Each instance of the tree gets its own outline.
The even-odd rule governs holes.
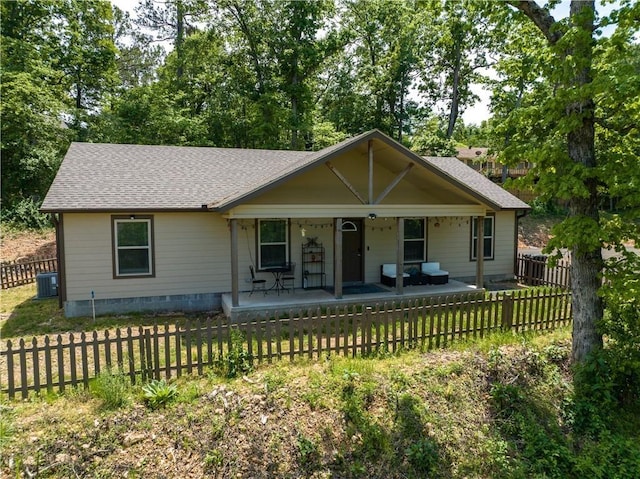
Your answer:
[[[185,38],[196,30],[195,25],[201,17],[207,13],[208,9],[206,2],[202,0],[141,0],[135,10],[138,15],[136,22],[141,27],[150,29],[155,32],[157,41],[172,41],[177,58],[177,78],[183,77],[184,59],[183,47]]]
[[[322,77],[321,111],[337,128],[350,134],[355,134],[375,127],[401,141],[412,126],[410,118],[417,105],[410,97],[410,92],[418,66],[417,47],[417,20],[409,3],[405,2],[351,0],[340,3],[340,38],[344,45],[343,52],[326,69]]]
[[[606,241],[618,245],[625,235],[605,233],[610,230],[598,211],[602,191],[620,191],[619,179],[607,175],[611,160],[610,155],[596,148],[596,123],[606,124],[606,118],[597,118],[602,111],[605,80],[599,77],[599,57],[608,51],[603,48],[607,42],[594,37],[596,13],[594,1],[572,0],[567,21],[557,21],[546,8],[541,7],[533,1],[509,1],[511,5],[527,16],[544,36],[553,54],[545,73],[554,90],[542,103],[529,108],[527,115],[522,115],[520,135],[529,137],[529,146],[537,142],[536,147],[527,150],[536,164],[540,187],[555,197],[569,199],[569,216],[554,232],[556,236],[550,244],[551,248],[568,247],[571,253],[572,268],[571,273],[574,315],[572,357],[575,363],[583,363],[593,353],[602,348],[603,342],[598,326],[603,317],[603,303],[600,293],[603,265],[601,250]],[[623,1],[621,7],[612,17],[618,19],[622,29],[620,42],[628,45],[633,37],[629,24],[638,12],[638,5]],[[625,134],[637,136],[637,116],[634,126]],[[628,155],[621,154],[622,161],[626,164],[631,161]],[[626,196],[637,207],[637,193],[633,198]]]
[[[290,102],[290,149],[303,149],[304,143],[299,140],[299,132],[304,140],[309,140],[311,127],[313,104],[312,86],[315,75],[322,66],[324,59],[335,51],[336,43],[331,33],[325,34],[324,38],[319,38],[321,29],[327,30],[328,26],[324,21],[332,9],[332,3],[324,1],[303,2],[295,0],[275,3],[275,15],[273,23],[273,36],[268,41],[274,59],[277,63],[280,88]]]
[[[103,97],[115,86],[117,81],[116,56],[116,48],[113,41],[113,18],[110,4],[97,0],[62,0],[56,16],[59,42],[59,53],[56,67],[64,72],[64,80],[73,103],[71,115],[71,126],[75,131],[79,140],[85,139],[87,119],[97,112]]]
[[[421,71],[421,88],[429,97],[433,106],[445,102],[447,121],[446,138],[453,136],[457,120],[464,106],[472,104],[477,98],[470,88],[471,84],[482,80],[478,70],[489,66],[488,55],[497,36],[492,31],[494,27],[485,16],[480,3],[469,0],[444,0],[433,2],[424,2],[421,12],[422,24],[427,27],[424,33],[424,50],[421,54],[423,65]]]
[[[134,26],[128,13],[113,5],[113,17],[114,29],[113,42],[117,49],[116,61],[119,77],[119,89],[126,89],[149,84],[156,79],[156,71],[164,58],[165,52],[161,45],[154,45],[152,37]]]
[[[487,81],[492,86],[491,107],[492,114],[489,144],[496,153],[497,160],[503,164],[502,183],[506,183],[509,167],[527,159],[519,156],[509,157],[503,153],[510,144],[513,136],[517,134],[518,116],[523,109],[543,103],[548,96],[552,94],[552,87],[545,78],[544,65],[548,63],[549,51],[546,47],[544,38],[539,34],[534,24],[517,12],[503,20],[507,26],[504,40],[495,53],[498,59],[494,66],[497,78]],[[530,178],[529,184],[532,185],[535,178]]]
[[[55,26],[50,20],[55,13],[56,5],[52,2],[1,2],[0,7],[2,42],[0,89],[2,100],[0,104],[1,124],[2,194],[3,210],[33,197],[42,198],[54,176],[62,154],[68,145],[69,133],[64,127],[62,119],[65,108],[64,100],[66,95],[63,73],[54,68],[57,46]]]

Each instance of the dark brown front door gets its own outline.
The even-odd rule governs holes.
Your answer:
[[[363,223],[362,219],[345,219],[343,223],[342,241],[343,245],[342,257],[343,261],[343,284],[363,282]]]

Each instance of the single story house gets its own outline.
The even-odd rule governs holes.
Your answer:
[[[379,283],[382,264],[395,264],[398,271],[415,271],[421,262],[439,262],[452,279],[473,280],[481,288],[486,278],[514,278],[518,218],[530,207],[455,158],[423,158],[375,129],[319,151],[273,151],[276,150],[72,143],[49,190],[41,210],[53,214],[57,225],[60,295],[67,316],[91,315],[92,297],[97,314],[135,310],[211,310],[220,307],[222,294],[229,294],[234,305],[239,305],[241,293],[252,288],[250,265],[257,274],[268,274],[272,267],[297,263],[293,273],[296,288],[323,286],[340,299],[345,284]],[[318,266],[303,257],[305,244],[321,248],[321,254],[312,254],[314,263],[321,263],[316,277],[312,278],[308,269]],[[396,283],[396,293],[403,294],[402,280]]]

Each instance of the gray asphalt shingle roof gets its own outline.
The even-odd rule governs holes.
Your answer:
[[[296,172],[374,135],[386,141],[394,141],[374,130],[316,152],[222,148],[133,145],[85,143],[72,143],[42,206],[42,210],[48,212],[80,211],[189,210],[201,209],[205,205],[221,207],[288,177]],[[423,160],[449,177],[453,183],[464,183],[479,195],[498,207],[508,209],[528,208],[528,206],[484,177],[454,158],[428,158]]]

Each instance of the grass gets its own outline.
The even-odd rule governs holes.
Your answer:
[[[365,477],[370,478],[559,477],[622,477],[636,466],[640,451],[640,416],[629,414],[599,437],[574,438],[570,420],[572,389],[568,371],[569,331],[563,330],[545,334],[513,335],[467,343],[465,347],[422,353],[415,350],[369,358],[330,358],[261,365],[243,377],[228,379],[211,371],[202,378],[184,377],[170,383],[178,396],[160,409],[147,407],[141,385],[123,390],[107,381],[108,394],[117,400],[123,393],[127,400],[106,409],[104,396],[97,392],[71,391],[62,396],[50,395],[2,404],[0,474],[13,477],[39,470],[38,477],[186,477]]]
[[[58,298],[48,299],[36,299],[37,291],[37,284],[30,284],[1,291],[0,312],[0,335],[4,340],[19,337],[26,337],[60,333],[71,331],[83,331],[100,330],[137,325],[151,325],[157,323],[183,324],[188,318],[197,318],[197,315],[186,315],[182,313],[159,314],[132,313],[124,315],[109,315],[97,316],[95,321],[90,317],[65,318],[63,310],[58,307]]]

